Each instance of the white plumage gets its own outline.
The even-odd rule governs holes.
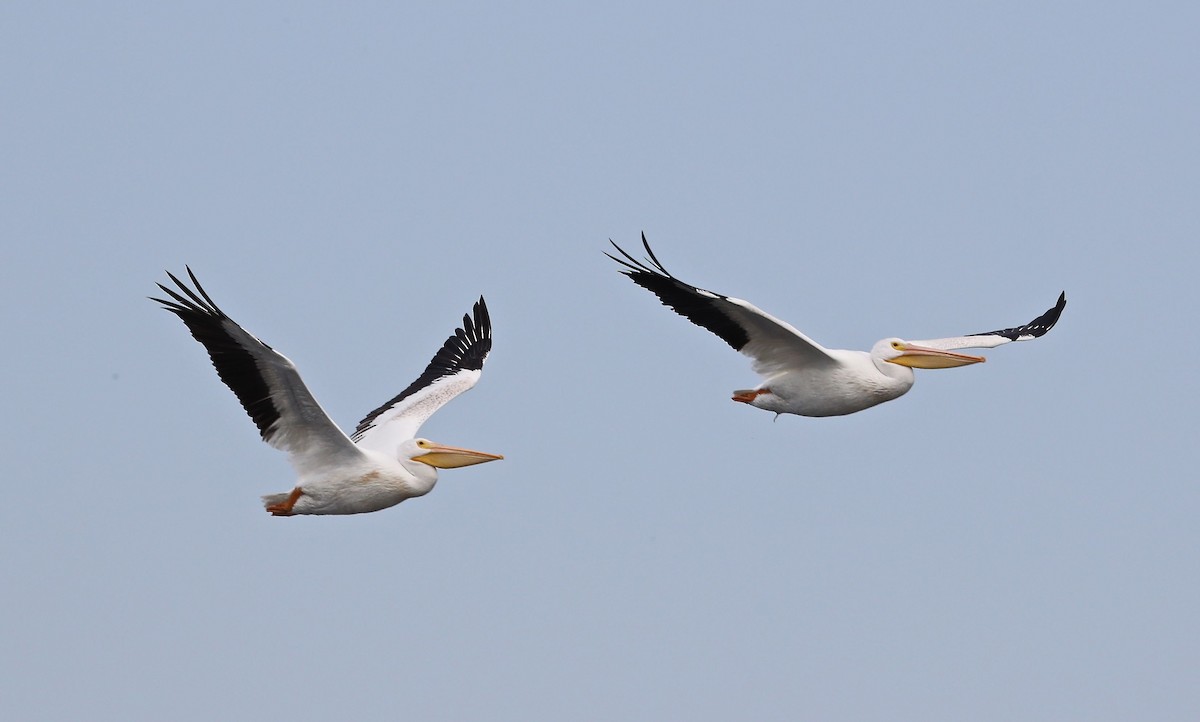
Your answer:
[[[437,482],[437,468],[451,468],[498,460],[503,456],[440,444],[415,436],[422,423],[445,403],[476,384],[492,343],[490,319],[482,296],[474,306],[472,317],[464,315],[463,324],[445,343],[418,379],[401,393],[366,416],[350,438],[333,423],[308,390],[293,363],[241,327],[218,308],[188,268],[194,290],[168,272],[179,291],[157,284],[172,300],[152,298],[183,321],[195,338],[205,346],[221,380],[232,390],[260,430],[264,442],[287,453],[299,479],[291,491],[262,497],[267,511],[280,517],[301,514],[352,514],[376,511],[429,492]]]
[[[1055,306],[1029,323],[1019,327],[968,335],[919,341],[890,338],[877,342],[870,352],[825,348],[786,322],[776,318],[744,300],[721,295],[684,283],[670,274],[656,258],[643,233],[642,240],[648,258],[639,261],[613,243],[622,258],[608,254],[634,282],[656,294],[663,303],[696,324],[715,333],[736,350],[751,358],[753,371],[764,378],[756,388],[734,391],[732,399],[769,411],[817,417],[851,414],[906,394],[916,380],[912,368],[949,368],[985,361],[983,357],[954,352],[963,348],[990,348],[1014,341],[1024,341],[1043,336],[1057,321],[1065,305],[1065,293],[1061,294]]]

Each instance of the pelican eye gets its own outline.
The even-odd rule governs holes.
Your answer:
[[[902,347],[903,348],[901,343],[897,341],[892,341],[891,346],[896,350],[902,350]]]

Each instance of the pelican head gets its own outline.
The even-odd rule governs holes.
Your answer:
[[[913,344],[898,338],[888,338],[877,342],[870,353],[874,359],[911,368],[930,369],[938,369],[949,368],[984,362],[985,357],[954,352]]]

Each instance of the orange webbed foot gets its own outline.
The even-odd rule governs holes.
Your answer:
[[[304,492],[300,487],[295,487],[283,503],[269,505],[265,507],[268,512],[275,516],[289,516],[294,515],[292,509],[297,501]]]
[[[771,393],[769,389],[765,388],[759,389],[735,391],[732,397],[732,400],[743,403],[751,404],[758,396]]]

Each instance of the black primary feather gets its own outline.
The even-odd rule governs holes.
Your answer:
[[[251,352],[230,335],[229,326],[241,328],[217,306],[203,288],[190,268],[186,267],[195,292],[168,271],[168,275],[186,297],[160,283],[155,284],[175,301],[151,297],[165,309],[177,315],[185,324],[195,339],[204,345],[220,378],[234,393],[259,430],[263,439],[269,441],[272,435],[272,427],[280,417],[280,411],[272,402],[269,388]],[[271,352],[272,348],[243,330],[252,340]]]
[[[981,336],[994,335],[1003,337],[1012,341],[1027,340],[1040,337],[1048,332],[1057,322],[1066,304],[1064,291],[1060,295],[1055,306],[1027,324],[1017,327],[967,335],[972,336]]]
[[[360,421],[351,437],[352,441],[359,441],[364,433],[374,426],[374,421],[381,415],[409,396],[443,378],[453,375],[461,370],[481,370],[492,347],[492,328],[488,311],[483,296],[473,305],[472,316],[464,315],[462,325],[447,339],[419,377],[399,394],[371,412]]]
[[[749,335],[745,329],[725,313],[716,301],[720,300],[728,302],[728,297],[684,283],[670,274],[656,257],[642,232],[642,243],[649,257],[644,261],[637,260],[610,239],[611,243],[624,259],[605,253],[609,257],[627,268],[621,271],[637,284],[655,294],[662,303],[697,325],[714,333],[731,346],[734,350],[739,351],[749,342]]]

